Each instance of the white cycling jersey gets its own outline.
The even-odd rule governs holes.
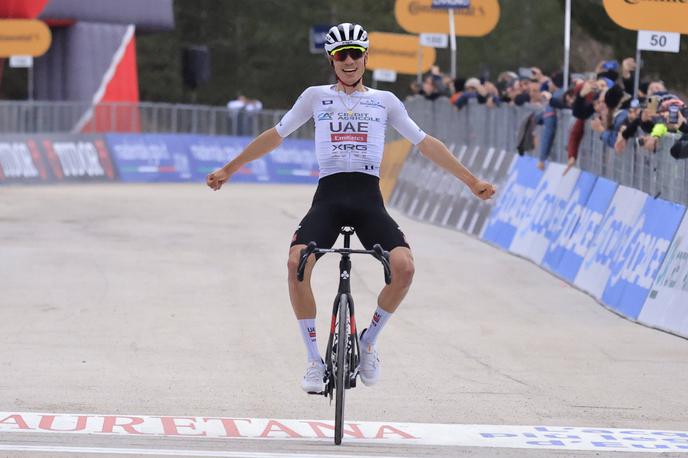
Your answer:
[[[361,172],[379,177],[379,170],[383,155],[386,127],[388,123],[415,146],[427,136],[409,116],[402,102],[391,92],[368,88],[363,92],[358,91],[348,95],[341,91],[337,91],[335,85],[311,86],[305,90],[297,100],[291,110],[287,112],[275,127],[278,134],[284,138],[304,124],[312,116],[315,123],[315,149],[320,171],[320,178],[340,172]]]

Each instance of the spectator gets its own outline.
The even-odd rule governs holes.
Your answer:
[[[573,90],[564,92],[563,87],[563,73],[558,73],[546,82],[548,90],[541,92],[547,101],[547,105],[545,109],[537,118],[537,123],[543,126],[540,133],[539,148],[539,159],[537,166],[540,170],[544,170],[546,161],[549,157],[551,149],[556,133],[558,123],[556,110],[559,109],[569,108],[573,102]],[[553,91],[550,94],[549,90]]]
[[[228,102],[227,107],[230,111],[237,111],[256,112],[262,110],[263,107],[262,102],[256,99],[250,99],[242,94],[238,94],[237,99]]]
[[[423,96],[428,100],[433,101],[442,96],[436,85],[436,79],[430,74],[425,76],[422,83],[421,90],[419,94]]]
[[[238,94],[237,98],[228,102],[227,107],[230,114],[230,118],[236,127],[236,135],[253,135],[253,123],[256,113],[263,109],[262,102],[256,99],[250,99],[242,94]]]
[[[528,78],[519,77],[518,84],[517,88],[514,88],[514,97],[512,98],[514,105],[521,106],[527,103],[531,102],[530,82]]]
[[[407,97],[413,97],[420,94],[421,90],[421,84],[417,82],[419,81],[414,80],[414,81],[410,83],[409,88],[409,96]]]
[[[472,77],[467,80],[464,85],[464,89],[461,95],[456,99],[455,106],[459,109],[463,108],[471,99],[476,99],[479,104],[488,104],[488,106],[495,106],[498,102],[498,92],[495,86],[491,83],[482,84],[478,78]]]
[[[605,128],[600,137],[605,145],[611,148],[615,148],[615,145],[620,128],[626,121],[628,117],[628,101],[630,101],[630,95],[625,93],[622,87],[617,84],[607,90],[604,96],[604,103],[606,107],[606,119],[603,120]]]
[[[462,78],[457,78],[452,82],[453,88],[452,95],[450,98],[450,104],[455,105],[459,97],[463,94],[463,90],[465,86],[466,80]]]

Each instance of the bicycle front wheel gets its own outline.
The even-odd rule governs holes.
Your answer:
[[[337,352],[336,363],[336,373],[335,386],[336,390],[335,421],[335,444],[340,445],[342,441],[343,431],[346,382],[350,368],[348,367],[347,348],[349,337],[349,328],[348,324],[349,318],[349,307],[348,296],[345,294],[341,294],[339,302],[338,319],[338,335],[336,351]]]

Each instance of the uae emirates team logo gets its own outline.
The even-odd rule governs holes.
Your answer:
[[[359,133],[332,133],[331,136],[331,142],[346,142],[350,141],[357,142],[367,142],[367,134]]]

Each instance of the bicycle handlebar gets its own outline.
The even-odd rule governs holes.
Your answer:
[[[336,253],[344,255],[345,254],[367,254],[371,255],[381,262],[383,266],[385,282],[388,286],[391,282],[391,270],[389,258],[389,252],[384,250],[379,244],[375,244],[372,250],[357,250],[348,248],[326,249],[318,248],[315,242],[311,241],[307,246],[301,250],[299,263],[297,271],[297,277],[298,281],[303,281],[304,273],[308,257],[312,254]]]

